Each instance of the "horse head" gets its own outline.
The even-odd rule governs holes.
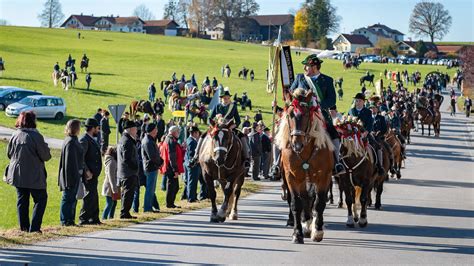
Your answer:
[[[210,135],[212,139],[213,153],[212,157],[215,163],[219,168],[224,166],[225,162],[227,161],[228,153],[232,148],[234,140],[234,133],[232,132],[232,128],[234,124],[234,120],[224,121],[217,121],[211,120],[210,122],[211,126]]]
[[[306,93],[302,88],[295,90],[293,102],[287,110],[287,115],[290,132],[290,142],[292,150],[297,153],[301,153],[304,147],[308,143],[309,139],[308,133],[311,127],[311,123],[312,115],[314,111],[311,105],[312,101],[313,93],[310,91]]]

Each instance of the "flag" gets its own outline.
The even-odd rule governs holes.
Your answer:
[[[210,102],[208,106],[208,110],[212,110],[211,111],[215,108],[214,107],[218,105],[220,101],[220,94],[222,89],[223,91],[223,86],[221,85],[219,85],[216,90],[213,97]]]
[[[290,87],[294,80],[294,73],[292,60],[291,55],[291,51],[290,46],[283,46],[281,47],[280,58],[280,70],[282,82],[282,87],[284,90]]]

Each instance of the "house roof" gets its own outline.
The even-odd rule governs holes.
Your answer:
[[[432,42],[424,42],[428,50],[438,51],[437,46]],[[414,49],[415,49],[417,41],[401,41],[397,44],[404,43],[410,47]]]
[[[99,17],[84,15],[72,15],[60,26],[62,27],[72,18],[74,18],[80,22],[83,26],[94,26],[94,23],[101,18]]]
[[[145,26],[165,27],[169,25],[169,24],[173,24],[173,22],[176,26],[180,26],[179,25],[176,21],[168,19],[164,19],[162,20],[151,20],[145,21]]]
[[[463,47],[463,45],[437,45],[438,52],[447,54],[451,53],[454,54],[459,52]]]
[[[143,20],[136,16],[131,16],[133,17],[115,17],[115,23],[121,25],[128,25],[133,24],[137,22],[140,22],[144,24],[146,23]]]
[[[374,24],[367,27],[368,28],[370,29],[374,28],[378,28],[376,27],[380,28],[384,29],[384,30],[393,34],[404,35],[404,34],[397,30],[391,28],[383,24],[377,23],[378,24]]]
[[[349,43],[353,44],[368,45],[372,45],[372,44],[365,36],[357,34],[341,34]]]
[[[294,17],[292,16],[294,15],[287,14],[283,15],[262,15],[250,16],[250,18],[255,20],[261,26],[277,26],[284,25],[292,21]]]

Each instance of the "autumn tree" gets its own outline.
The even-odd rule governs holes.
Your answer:
[[[308,26],[308,18],[306,9],[304,7],[302,8],[296,12],[294,23],[294,30],[293,28],[294,39],[299,40],[301,45],[301,46],[306,47],[308,43],[309,39]]]
[[[380,55],[383,56],[396,57],[397,55],[396,49],[397,45],[396,44],[392,39],[386,38],[380,38],[376,44],[375,47],[380,49]]]
[[[64,13],[63,15],[62,10],[61,3],[57,0],[48,0],[44,3],[44,7],[42,12],[38,15],[38,19],[40,20],[42,26],[46,26],[49,28],[56,27],[60,25],[64,19]]]
[[[417,36],[428,36],[433,43],[435,38],[441,40],[449,31],[452,21],[452,19],[448,12],[441,3],[423,1],[416,4],[412,12],[409,22],[409,30]]]

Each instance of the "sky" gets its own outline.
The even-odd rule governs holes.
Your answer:
[[[420,39],[409,32],[408,25],[413,6],[420,0],[330,0],[337,9],[337,13],[341,18],[339,33],[349,33],[355,29],[377,23],[381,23],[398,30],[405,34],[405,39]],[[164,5],[168,0],[60,0],[63,12],[67,18],[70,14],[93,14],[97,16],[104,15],[115,15],[126,16],[131,15],[135,7],[144,3],[155,15],[158,19],[162,18]],[[452,24],[449,32],[442,41],[474,41],[474,0],[436,0],[443,4],[452,17]],[[41,11],[44,0],[0,0],[0,19],[6,19],[12,25],[40,27],[37,16]],[[297,10],[304,0],[256,0],[260,6],[259,14],[287,14],[292,10]],[[333,32],[332,37],[337,34]]]

